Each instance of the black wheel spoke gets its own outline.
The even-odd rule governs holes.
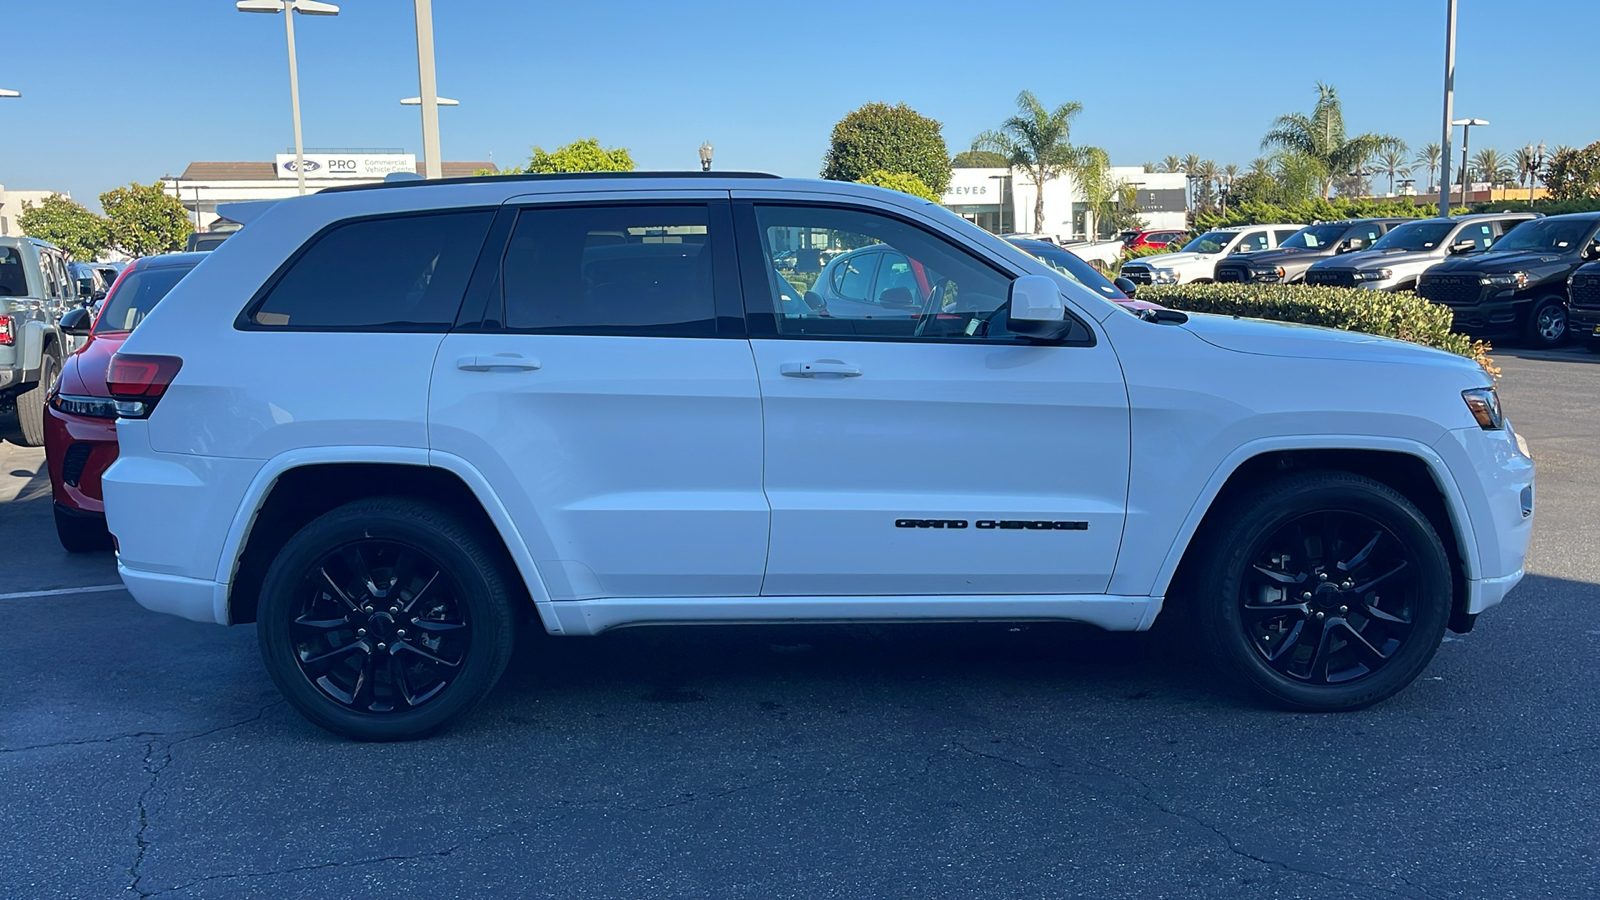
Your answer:
[[[1358,595],[1367,593],[1384,581],[1398,573],[1407,567],[1409,563],[1405,560],[1401,560],[1395,567],[1380,575],[1371,578],[1364,583],[1355,587],[1354,590]]]
[[[1365,563],[1382,537],[1381,531],[1374,534],[1368,543],[1348,561],[1337,564],[1339,569],[1347,573],[1351,573]]]
[[[1409,629],[1413,622],[1408,618],[1404,618],[1380,608],[1371,602],[1361,604],[1361,613],[1370,618],[1392,625],[1398,625]]]
[[[1307,666],[1308,676],[1314,683],[1327,684],[1332,654],[1330,648],[1334,635],[1332,629],[1322,626],[1317,639],[1317,643]]]
[[[1259,565],[1252,566],[1258,573],[1272,581],[1284,585],[1297,585],[1302,583],[1307,579],[1303,573],[1294,575],[1284,572],[1275,571]]]
[[[1322,542],[1321,555],[1322,566],[1326,569],[1337,554],[1339,531],[1339,514],[1332,512],[1323,513],[1320,532]]]
[[[1294,624],[1293,628],[1284,635],[1278,646],[1274,647],[1267,645],[1262,647],[1269,661],[1275,664],[1284,658],[1286,654],[1298,645],[1307,627],[1307,621],[1303,619]]]
[[[1374,669],[1388,661],[1388,656],[1374,646],[1358,631],[1350,625],[1347,621],[1339,620],[1338,628],[1341,636],[1352,650],[1354,655],[1370,667]]]
[[[1243,616],[1247,625],[1285,616],[1292,616],[1303,619],[1308,613],[1307,605],[1300,603],[1276,603],[1274,604],[1245,604],[1242,609]]]
[[[461,673],[471,648],[471,630],[466,607],[451,576],[426,552],[391,539],[368,538],[333,548],[307,569],[289,627],[301,674],[325,696],[349,709],[372,715],[388,715],[413,709],[439,696]]]

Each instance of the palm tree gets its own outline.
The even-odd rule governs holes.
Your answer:
[[[1097,202],[1109,189],[1109,156],[1102,148],[1074,145],[1070,141],[1071,122],[1082,110],[1082,104],[1075,101],[1064,103],[1053,110],[1047,110],[1030,91],[1024,90],[1017,97],[1018,113],[1005,120],[998,131],[987,131],[977,137],[977,143],[1006,155],[1012,167],[1024,169],[1035,189],[1034,232],[1043,232],[1045,227],[1044,184],[1065,174],[1071,176],[1091,203]]]
[[[1182,171],[1182,161],[1175,155],[1167,155],[1161,162],[1158,171],[1162,173],[1176,173]]]
[[[1249,175],[1266,176],[1271,176],[1273,173],[1273,163],[1271,159],[1263,157],[1259,157],[1252,160],[1248,172]]]
[[[1190,174],[1195,178],[1196,188],[1196,205],[1210,206],[1215,197],[1221,181],[1221,171],[1214,161],[1208,159],[1200,161]]]
[[[1424,169],[1428,174],[1430,193],[1437,185],[1437,178],[1442,156],[1442,151],[1440,143],[1428,143],[1418,150],[1413,159],[1414,163]]]
[[[1490,184],[1490,199],[1493,200],[1493,189],[1496,184],[1503,185],[1513,177],[1513,170],[1509,159],[1493,148],[1484,148],[1472,157],[1471,170],[1476,177]]]
[[[1387,175],[1389,179],[1389,195],[1394,193],[1396,177],[1409,177],[1412,172],[1412,168],[1406,165],[1407,159],[1405,149],[1400,146],[1389,146],[1380,151],[1377,156],[1378,172]]]
[[[1398,139],[1387,135],[1367,133],[1347,138],[1342,112],[1342,106],[1335,87],[1317,82],[1319,97],[1310,116],[1300,113],[1292,113],[1279,117],[1261,143],[1262,149],[1276,148],[1298,154],[1316,162],[1324,172],[1321,182],[1323,199],[1329,198],[1334,178],[1351,171],[1384,147],[1401,144]]]

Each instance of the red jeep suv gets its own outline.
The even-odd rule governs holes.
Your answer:
[[[179,253],[141,258],[124,270],[104,300],[97,319],[88,308],[74,309],[61,318],[61,327],[69,334],[89,336],[87,341],[63,363],[62,372],[47,399],[45,414],[45,446],[54,502],[55,521],[60,542],[67,551],[79,552],[108,549],[112,544],[106,527],[101,489],[101,475],[117,457],[116,421],[119,403],[110,397],[106,374],[112,356],[138,323],[175,284],[209,254]]]

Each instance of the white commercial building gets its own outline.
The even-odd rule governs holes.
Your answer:
[[[941,204],[993,233],[1035,232],[1034,206],[1038,192],[1026,170],[999,168],[955,168]],[[1146,173],[1142,167],[1111,167],[1111,178],[1135,188],[1140,215],[1151,228],[1182,229],[1188,227],[1185,197],[1186,177],[1183,173]],[[1066,240],[1112,236],[1098,233],[1093,210],[1076,181],[1067,175],[1044,183],[1044,232]]]
[[[23,210],[24,203],[38,206],[48,197],[59,195],[67,199],[71,199],[69,192],[63,192],[44,190],[8,190],[0,184],[0,236],[20,236],[23,232],[18,220]]]
[[[166,190],[181,201],[200,230],[205,230],[217,217],[217,204],[291,197],[299,193],[294,153],[279,153],[273,161],[245,162],[191,162],[180,176],[163,176],[162,181]],[[395,151],[332,151],[303,152],[307,193],[337,186],[382,181],[387,175],[397,172],[423,173],[425,165],[412,154]],[[496,170],[493,162],[457,162],[443,161],[442,174],[445,178],[469,176],[480,170]]]

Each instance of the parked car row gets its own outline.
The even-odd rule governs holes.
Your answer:
[[[1598,267],[1579,273],[1581,268],[1600,259],[1600,213],[1584,213],[1546,218],[1534,213],[1505,212],[1430,219],[1376,218],[1317,223],[1309,226],[1257,225],[1216,229],[1193,239],[1179,252],[1145,257],[1125,263],[1120,274],[1135,284],[1234,283],[1306,284],[1384,291],[1412,290],[1453,310],[1457,329],[1480,338],[1513,337],[1533,347],[1554,347],[1575,333],[1586,345],[1600,353],[1600,302],[1594,295]]]

